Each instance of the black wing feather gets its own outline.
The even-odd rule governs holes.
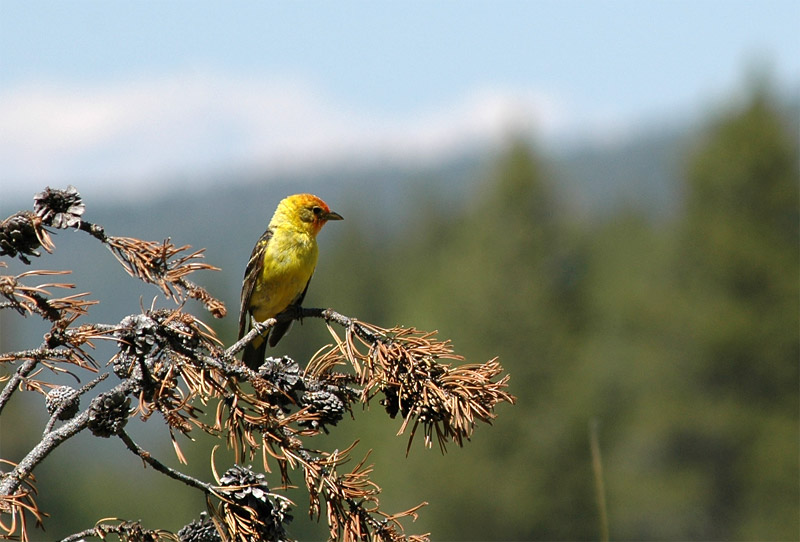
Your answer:
[[[268,228],[256,242],[245,270],[241,295],[238,339],[242,338],[249,330],[250,317],[249,306],[258,276],[263,272],[264,255],[268,241],[273,237],[273,231]],[[265,357],[266,345],[266,340],[261,340],[259,346],[253,346],[252,342],[245,347],[242,360],[248,367],[256,369],[262,364]]]
[[[272,238],[273,234],[272,230],[268,229],[259,239],[254,247],[244,273],[240,304],[239,327],[239,333],[238,338],[241,339],[248,330],[249,326],[249,305],[256,282],[263,269],[264,255],[268,241]]]

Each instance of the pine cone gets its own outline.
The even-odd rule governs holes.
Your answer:
[[[345,410],[345,402],[339,394],[346,394],[347,390],[328,385],[320,385],[315,389],[303,393],[300,403],[300,407],[309,407],[309,412],[320,415],[319,420],[303,421],[300,425],[308,426],[314,429],[321,429],[327,433],[326,425],[336,425],[343,417]]]
[[[177,535],[180,542],[221,542],[222,540],[212,520],[208,517],[206,512],[201,512],[199,520],[195,520],[178,531]]]
[[[236,507],[228,510],[252,526],[253,530],[260,536],[259,540],[276,542],[286,540],[285,525],[292,521],[293,517],[290,513],[289,504],[286,500],[281,499],[277,505],[270,498],[269,488],[263,474],[254,472],[249,468],[236,465],[227,470],[220,479],[221,488],[234,503],[240,507],[247,507],[243,509]],[[231,489],[225,491],[226,486]]]
[[[69,185],[66,190],[53,189],[49,187],[34,196],[34,209],[36,213],[42,220],[44,224],[58,228],[79,227],[81,222],[81,217],[85,211],[85,207],[75,186]]]
[[[12,257],[18,256],[26,265],[31,263],[27,256],[41,256],[36,250],[41,246],[40,238],[37,234],[37,222],[41,229],[41,220],[32,211],[20,211],[0,222],[0,256],[8,255]]]
[[[92,433],[96,436],[107,438],[118,433],[123,429],[127,422],[131,399],[123,393],[119,391],[114,391],[101,394],[92,401],[89,412],[89,417],[88,426]]]
[[[67,386],[61,386],[51,390],[46,397],[46,406],[48,413],[52,416],[59,411],[58,420],[68,420],[74,417],[77,413],[79,409],[79,397],[77,391],[71,387]]]
[[[297,393],[306,389],[302,376],[302,371],[298,363],[288,357],[285,356],[280,358],[268,357],[258,370],[258,374],[276,387],[279,392],[271,394],[269,399],[282,408],[287,412],[291,405],[299,403]]]
[[[120,327],[115,334],[121,343],[120,349],[123,353],[139,357],[148,355],[160,341],[157,334],[158,330],[158,325],[155,321],[145,314],[137,314],[125,317],[120,323]]]

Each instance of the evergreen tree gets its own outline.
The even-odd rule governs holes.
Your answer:
[[[699,397],[697,417],[676,433],[676,458],[706,473],[708,494],[704,512],[711,522],[702,536],[723,537],[793,538],[798,534],[798,407],[799,312],[798,299],[798,185],[798,146],[796,117],[789,130],[782,114],[767,86],[758,86],[744,105],[719,119],[709,131],[691,160],[686,189],[686,221],[682,238],[686,256],[682,270],[690,311],[687,317],[690,327],[687,373]]]

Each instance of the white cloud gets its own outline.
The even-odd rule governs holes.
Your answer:
[[[543,138],[558,138],[578,126],[567,107],[552,96],[527,90],[479,89],[437,109],[415,111],[405,115],[358,110],[357,105],[336,103],[308,83],[288,78],[272,80],[193,73],[104,84],[30,84],[0,91],[0,181],[11,194],[28,196],[48,184],[111,182],[124,189],[127,182],[154,186],[167,175],[195,176],[210,169],[307,166],[342,159],[379,157],[433,159],[475,143],[498,141],[511,130],[530,131]]]

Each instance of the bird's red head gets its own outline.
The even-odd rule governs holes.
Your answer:
[[[307,230],[316,235],[328,220],[340,220],[344,218],[339,214],[330,210],[329,206],[320,198],[311,194],[297,194],[288,197],[280,202],[273,218],[271,224],[282,223],[288,223]]]

